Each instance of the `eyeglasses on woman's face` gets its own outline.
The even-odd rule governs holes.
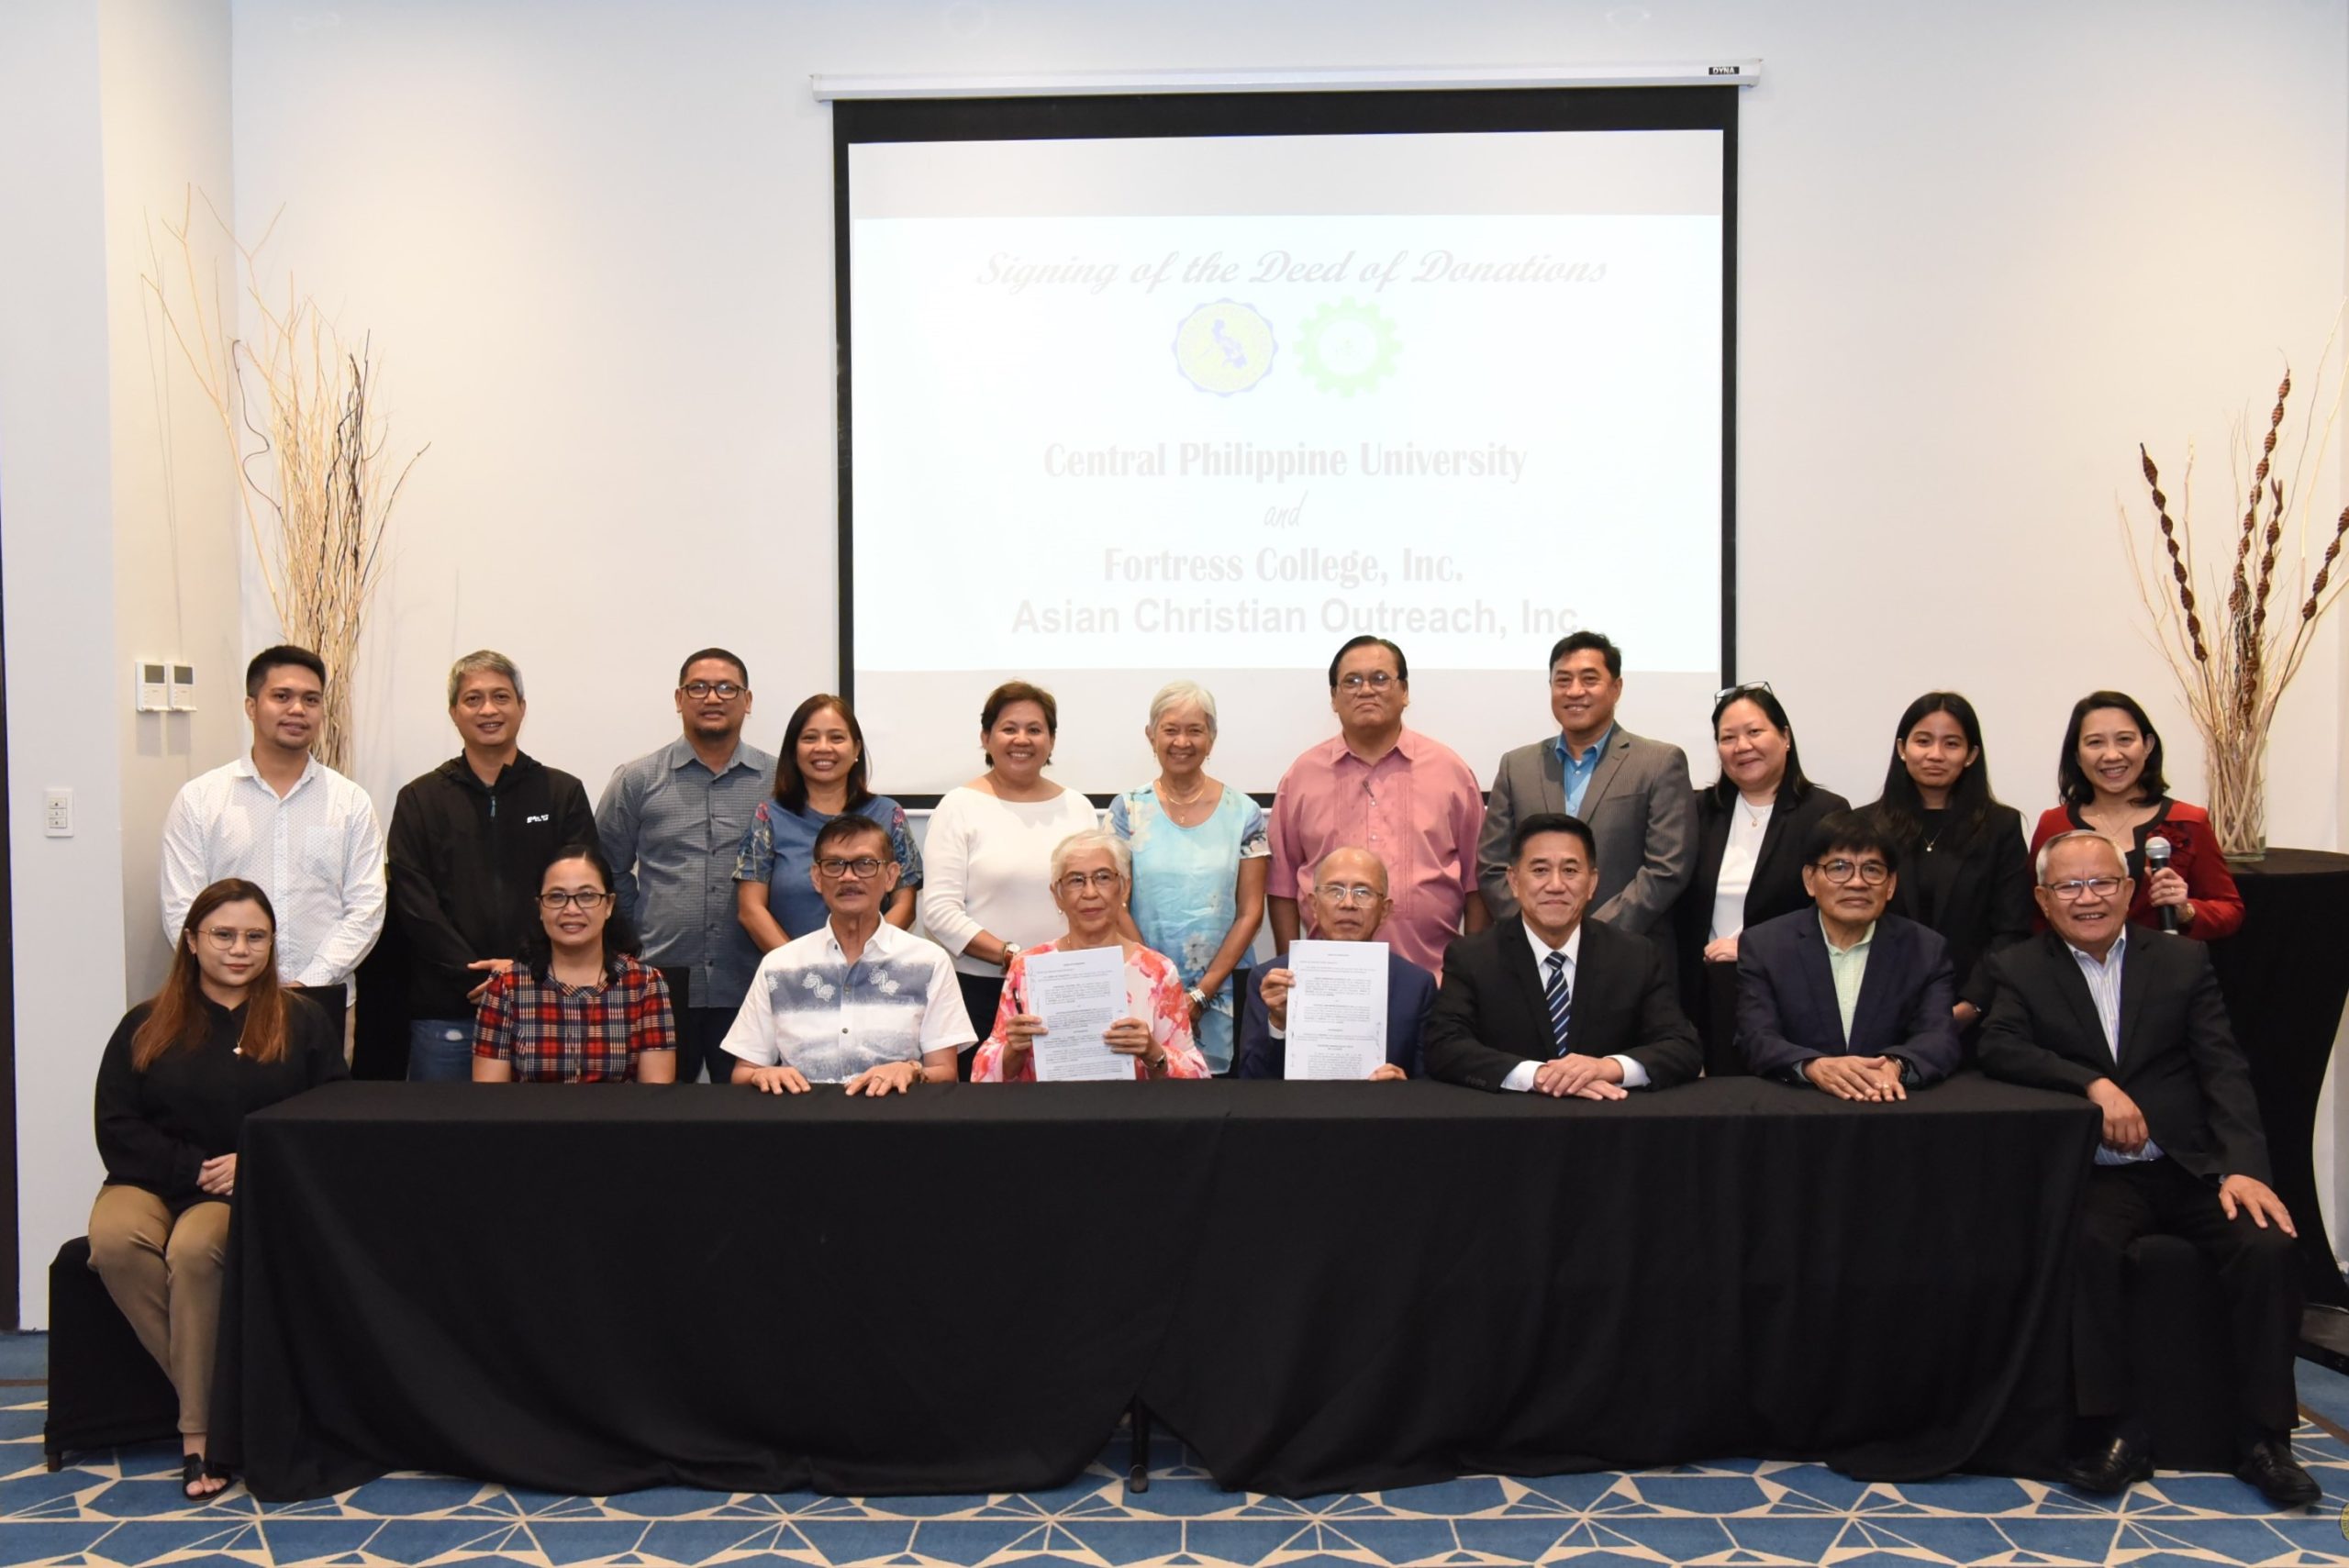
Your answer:
[[[224,925],[202,929],[201,935],[211,947],[221,951],[232,951],[240,946],[260,949],[269,947],[273,935],[270,929],[237,928]]]
[[[596,890],[546,891],[538,896],[537,902],[541,908],[549,912],[557,912],[568,906],[575,906],[584,912],[592,912],[603,906],[614,896],[607,892]]]
[[[1074,897],[1079,895],[1088,887],[1106,893],[1115,891],[1123,879],[1116,870],[1104,868],[1091,873],[1072,873],[1062,877],[1056,885],[1063,896]]]

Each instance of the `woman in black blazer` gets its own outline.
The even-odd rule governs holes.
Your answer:
[[[1745,927],[1810,906],[1800,874],[1809,828],[1824,816],[1850,808],[1844,796],[1812,784],[1803,773],[1789,718],[1767,683],[1751,683],[1720,693],[1712,715],[1721,772],[1715,783],[1696,792],[1697,854],[1692,879],[1675,908],[1675,948],[1685,1007],[1703,1039],[1709,1076],[1744,1073],[1734,1041],[1737,939]]]
[[[1954,692],[1929,692],[1911,703],[1901,717],[1882,795],[1869,809],[1902,844],[1904,852],[1890,910],[1938,931],[1947,942],[1957,980],[1955,1017],[1965,1035],[1970,1060],[1974,1027],[1988,1005],[1991,988],[1984,959],[2032,933],[2034,911],[2031,869],[2020,813],[1996,800],[1990,789],[1978,718],[1968,699]]]

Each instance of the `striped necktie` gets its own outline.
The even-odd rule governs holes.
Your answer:
[[[1547,975],[1545,996],[1555,1044],[1555,1055],[1566,1054],[1571,1010],[1571,993],[1564,974],[1565,956],[1562,951],[1553,951],[1546,958]]]

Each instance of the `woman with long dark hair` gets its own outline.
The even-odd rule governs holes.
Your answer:
[[[222,1268],[236,1181],[239,1135],[244,1115],[347,1073],[340,1049],[323,1010],[278,982],[274,912],[265,891],[251,882],[228,878],[198,893],[183,921],[169,972],[157,995],[126,1013],[104,1049],[95,1092],[95,1140],[108,1175],[89,1219],[91,1265],[179,1396],[185,1496],[205,1498],[228,1485],[205,1457]]]
[[[2030,935],[2034,912],[2032,874],[2019,811],[1996,800],[1990,786],[1978,716],[1965,696],[1937,690],[1916,698],[1900,716],[1881,797],[1867,809],[1903,847],[1902,863],[1889,909],[1935,930],[1946,940],[1958,984],[1954,1013],[1961,1028],[1970,1028],[1988,1006],[1990,987],[1983,962],[1989,954]]]
[[[2157,929],[2173,920],[2178,933],[2210,941],[2233,934],[2243,922],[2243,905],[2207,814],[2200,807],[2172,799],[2166,792],[2162,740],[2143,706],[2126,694],[2107,690],[2091,693],[2074,705],[2057,764],[2060,805],[2042,814],[2032,836],[2031,852],[2059,833],[2085,828],[2103,835],[2121,851],[2135,887],[2128,920]],[[2145,851],[2154,839],[2166,841],[2167,866],[2151,870]]]
[[[598,845],[586,841],[561,848],[546,867],[536,901],[540,920],[511,969],[494,977],[477,1013],[473,1077],[474,1082],[675,1082],[677,1034],[672,1001],[663,976],[637,959],[635,932],[615,906],[612,874]]]
[[[1811,905],[1801,878],[1803,854],[1811,827],[1831,813],[1850,808],[1845,797],[1812,784],[1803,773],[1791,721],[1768,683],[1757,681],[1719,692],[1711,716],[1720,765],[1718,780],[1696,792],[1698,848],[1691,881],[1674,909],[1677,962],[1685,1008],[1704,1040],[1708,1074],[1742,1073],[1746,1070],[1734,1040],[1737,943],[1743,928]]]
[[[902,929],[910,929],[924,867],[902,806],[871,790],[863,733],[845,697],[820,692],[803,700],[787,721],[778,756],[773,797],[757,806],[738,856],[735,873],[739,920],[763,953],[821,928],[829,915],[811,876],[815,837],[832,818],[853,812],[883,827],[899,867],[899,878],[882,912],[885,919]]]

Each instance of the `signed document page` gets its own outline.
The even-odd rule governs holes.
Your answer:
[[[1288,950],[1287,965],[1295,978],[1287,1004],[1286,1076],[1290,1079],[1365,1080],[1386,1058],[1386,1036],[1389,950],[1386,943],[1299,940]]]

